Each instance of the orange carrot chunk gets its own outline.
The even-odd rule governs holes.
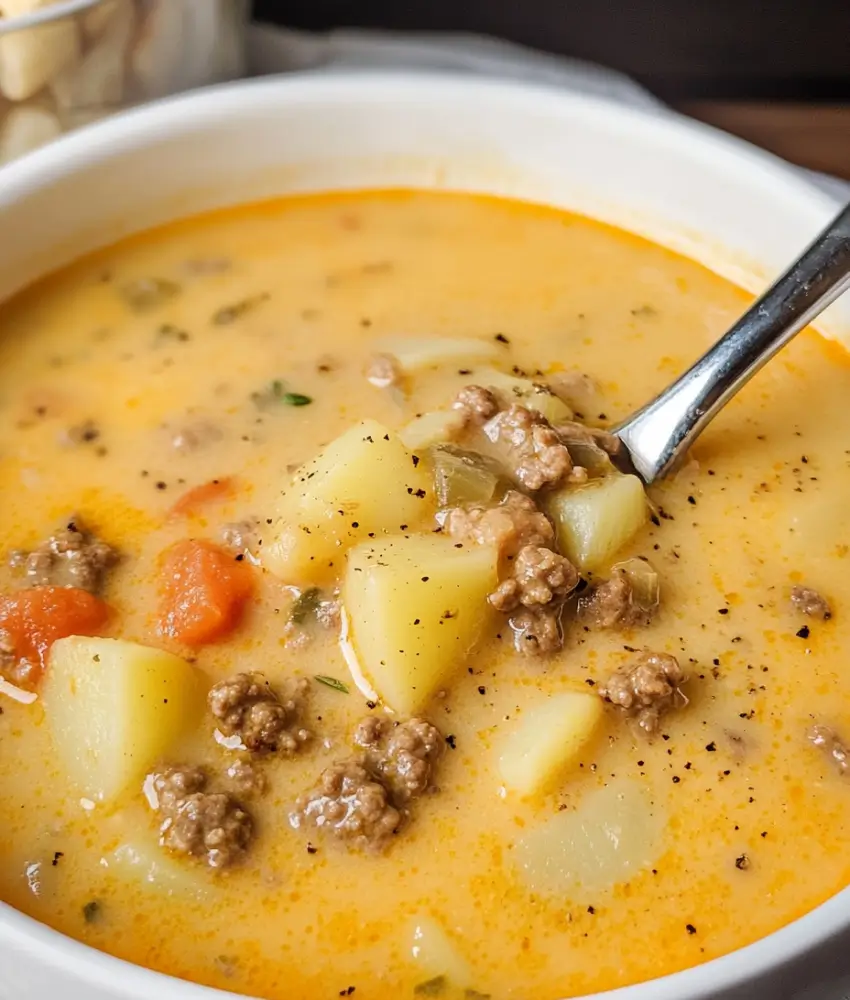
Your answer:
[[[178,499],[169,511],[170,516],[192,516],[198,513],[199,508],[207,504],[215,502],[221,502],[232,496],[234,492],[234,479],[230,477],[222,477],[207,482],[190,489]]]
[[[254,591],[254,579],[250,567],[223,548],[205,540],[188,540],[177,543],[166,552],[164,561],[165,583],[159,622],[159,633],[189,646],[196,647],[222,640],[239,624],[247,601]]]
[[[42,586],[0,596],[0,643],[6,646],[15,664],[10,673],[11,679],[30,684],[37,682],[42,675],[50,648],[56,640],[72,635],[97,635],[109,619],[110,609],[102,600],[82,589]]]

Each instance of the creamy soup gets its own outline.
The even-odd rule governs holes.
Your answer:
[[[850,715],[846,502],[850,486],[845,420],[850,374],[843,351],[807,331],[771,363],[710,427],[678,475],[648,491],[621,471],[610,428],[684,370],[747,305],[745,294],[698,265],[620,231],[555,211],[470,196],[390,192],[294,198],[190,220],[119,244],[51,277],[0,308],[0,665],[0,896],[14,907],[96,948],[178,977],[261,998],[568,998],[664,975],[727,953],[790,922],[845,886],[850,874],[850,794],[844,774]]]

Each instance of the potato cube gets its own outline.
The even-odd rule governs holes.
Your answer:
[[[603,717],[603,703],[597,695],[583,692],[564,692],[550,697],[523,712],[520,722],[505,744],[499,760],[499,769],[506,786],[524,795],[540,794],[550,789],[569,766],[576,763],[579,754],[593,736]]]
[[[264,567],[287,582],[298,584],[318,581],[342,566],[343,557],[348,548],[372,535],[379,536],[418,526],[434,513],[433,487],[418,457],[407,450],[396,435],[375,421],[367,420],[345,432],[297,472],[291,485],[279,501],[272,524],[264,534],[259,551]]]
[[[102,801],[113,799],[134,782],[141,782],[145,772],[166,755],[177,739],[197,724],[203,708],[204,694],[198,673],[187,662],[167,652],[120,640],[72,636],[55,642],[51,650],[43,690],[45,709],[58,757],[71,780],[91,799]]]
[[[649,509],[642,482],[635,476],[612,475],[589,483],[585,486],[558,491],[549,499],[548,512],[555,524],[558,541],[564,554],[582,571],[603,569],[619,551],[643,526],[648,519]]]
[[[398,536],[374,543],[363,543],[350,551],[343,589],[343,600],[349,628],[349,638],[362,672],[388,707],[405,716],[419,711],[455,672],[463,670],[469,656],[494,616],[486,597],[494,589],[497,579],[497,553],[494,547],[480,546],[457,549],[449,539],[434,534]]]
[[[153,894],[169,897],[202,899],[212,894],[212,885],[209,879],[204,878],[204,869],[190,861],[182,861],[170,856],[158,846],[152,834],[144,833],[123,843],[110,855],[102,860],[102,864],[123,881],[140,887]]]
[[[476,995],[483,996],[470,989],[474,976],[470,966],[457,945],[442,924],[429,915],[421,914],[415,917],[409,926],[408,935],[408,951],[421,973],[423,982],[444,983],[447,998]],[[443,995],[443,991],[435,988],[435,995]]]

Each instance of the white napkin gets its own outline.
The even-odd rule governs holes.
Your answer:
[[[576,59],[551,55],[501,40],[464,34],[416,33],[411,34],[360,30],[340,30],[317,34],[259,24],[249,29],[248,60],[251,74],[258,75],[308,69],[341,70],[364,69],[403,69],[440,70],[543,83],[618,101],[660,114],[670,114],[670,109],[629,77],[610,69]],[[795,168],[828,193],[839,198],[850,199],[850,183],[831,176]]]

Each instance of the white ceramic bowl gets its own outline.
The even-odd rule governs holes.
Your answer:
[[[385,186],[456,189],[508,195],[576,210],[632,230],[681,251],[754,290],[786,264],[832,215],[838,206],[780,161],[730,137],[670,114],[654,114],[544,88],[458,77],[353,73],[304,75],[226,86],[129,113],[83,131],[0,171],[0,301],[41,275],[105,243],[185,214],[295,191]],[[850,889],[770,937],[728,956],[667,978],[605,994],[606,1000],[784,1000],[800,997],[834,1000],[850,995],[836,980],[850,969],[842,934],[850,925]],[[227,995],[167,978],[100,954],[0,905],[0,998],[8,1000],[213,1000]],[[831,308],[820,327],[850,343],[850,298]],[[832,985],[810,994],[811,983],[831,977]],[[611,942],[612,949],[639,947],[639,941]]]

